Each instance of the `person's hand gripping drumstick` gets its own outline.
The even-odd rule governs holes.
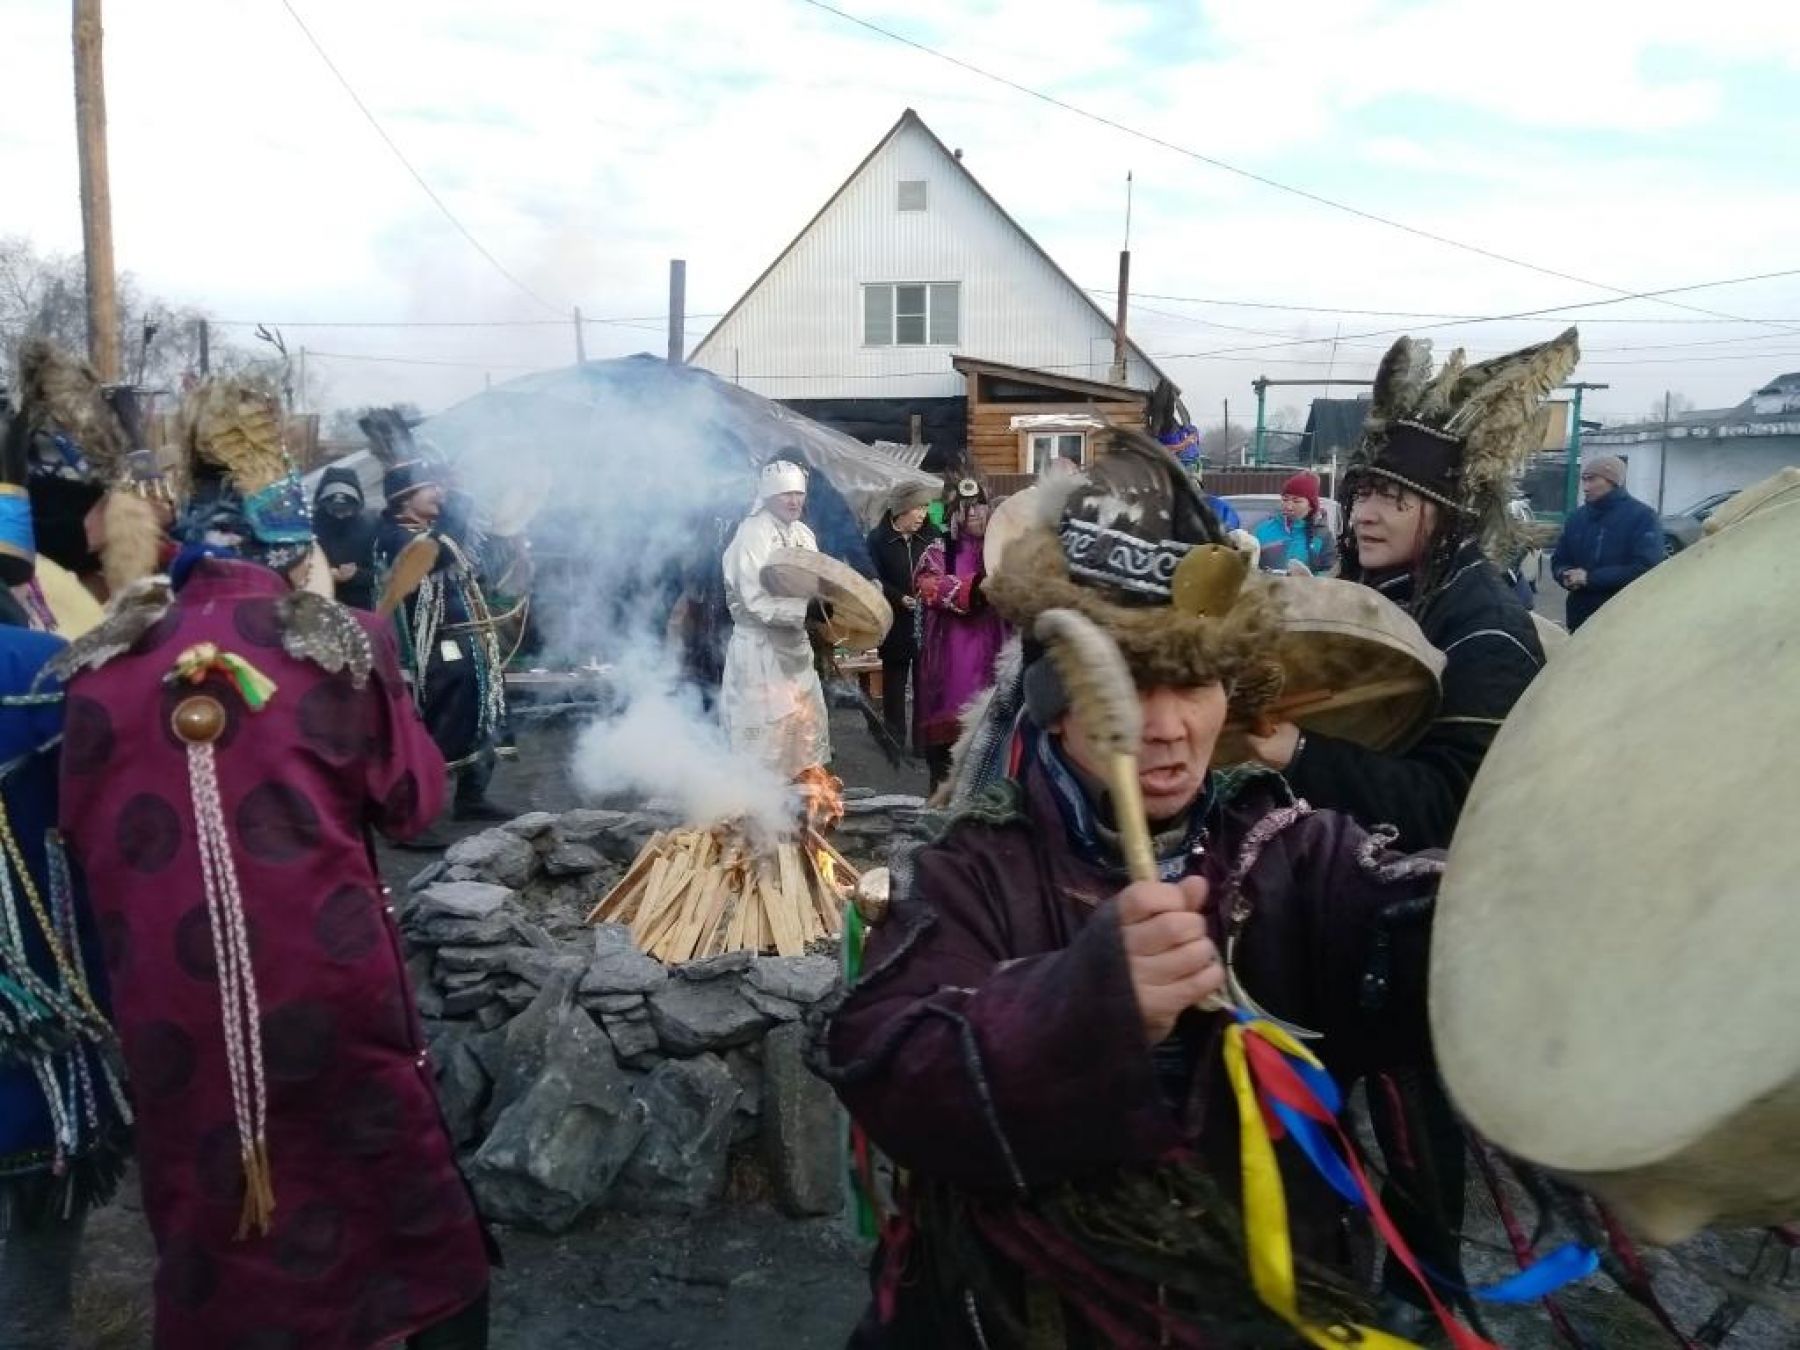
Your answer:
[[[1045,645],[1087,741],[1105,756],[1107,782],[1131,884],[1119,896],[1118,913],[1133,986],[1151,1044],[1166,1038],[1180,1014],[1191,1006],[1225,1009],[1226,973],[1201,912],[1208,892],[1204,879],[1187,878],[1175,885],[1159,880],[1137,772],[1143,713],[1135,684],[1117,646],[1086,617],[1070,609],[1052,609],[1037,618],[1036,635]]]

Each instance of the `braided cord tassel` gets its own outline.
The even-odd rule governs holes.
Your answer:
[[[270,1232],[275,1204],[266,1136],[267,1099],[260,1029],[260,1012],[241,892],[231,850],[218,782],[216,762],[211,742],[189,742],[187,760],[220,994],[229,1079],[246,1187],[237,1238]]]

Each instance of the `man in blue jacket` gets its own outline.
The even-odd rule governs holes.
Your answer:
[[[1567,628],[1577,630],[1605,601],[1663,560],[1664,554],[1658,516],[1648,505],[1632,497],[1625,488],[1626,465],[1620,457],[1607,455],[1591,460],[1582,466],[1580,480],[1585,502],[1567,521],[1552,558],[1553,577],[1569,592],[1566,608]]]

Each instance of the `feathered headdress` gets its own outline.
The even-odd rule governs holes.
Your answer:
[[[201,383],[183,402],[181,441],[193,494],[181,529],[190,544],[229,541],[281,571],[304,556],[312,544],[310,512],[300,477],[284,443],[284,420],[279,396],[268,386],[252,380],[220,378]]]
[[[1347,505],[1358,484],[1372,477],[1383,478],[1445,508],[1439,532],[1450,545],[1472,536],[1495,561],[1508,562],[1517,546],[1516,527],[1507,509],[1513,483],[1528,457],[1542,445],[1547,398],[1574,369],[1580,357],[1577,329],[1570,328],[1553,340],[1469,366],[1460,348],[1434,373],[1430,341],[1401,337],[1387,352],[1378,369],[1364,433],[1345,470],[1341,494]]]

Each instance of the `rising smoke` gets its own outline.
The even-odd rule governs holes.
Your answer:
[[[691,691],[682,686],[678,660],[664,632],[672,604],[699,569],[717,567],[717,535],[748,513],[755,484],[751,450],[733,429],[730,411],[709,381],[644,357],[543,373],[468,401],[431,420],[421,432],[458,466],[459,477],[478,503],[506,503],[539,478],[549,488],[529,530],[537,566],[532,602],[544,645],[542,664],[554,668],[601,663],[623,707],[618,715],[590,726],[577,738],[572,775],[580,789],[598,795],[628,793],[667,800],[695,823],[740,816],[774,829],[791,811],[788,787],[766,768],[734,755]]]

